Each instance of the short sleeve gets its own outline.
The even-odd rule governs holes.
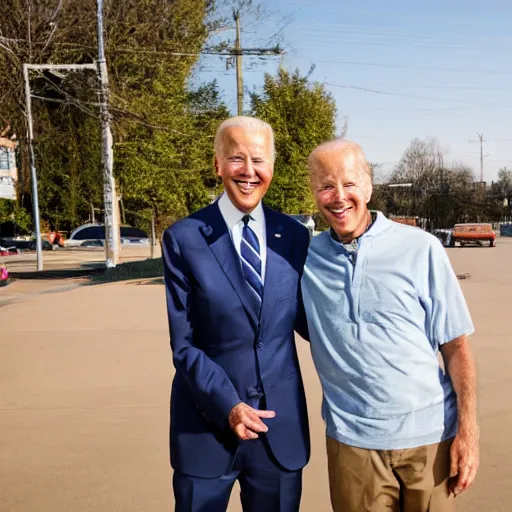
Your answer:
[[[439,346],[463,335],[470,335],[475,331],[469,310],[458,280],[445,249],[438,240],[434,240],[429,247],[428,272],[428,288],[427,327],[430,331],[430,340],[434,346]]]

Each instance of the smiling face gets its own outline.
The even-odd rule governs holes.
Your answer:
[[[365,168],[365,159],[359,146],[349,142],[327,144],[316,149],[310,157],[309,162],[312,189],[319,210],[343,242],[349,242],[364,233],[368,226],[371,218],[367,205],[371,197],[372,188],[370,175]]]
[[[222,179],[225,190],[234,206],[244,213],[251,213],[264,196],[271,182],[273,174],[273,158],[271,134],[266,128],[241,126],[227,126],[222,133],[222,143],[215,157],[215,166],[218,174]]]

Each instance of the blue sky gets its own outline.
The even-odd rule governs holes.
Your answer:
[[[480,170],[479,144],[468,142],[478,140],[477,133],[484,133],[484,180],[495,179],[499,168],[512,165],[512,4],[507,0],[424,2],[397,0],[361,0],[351,3],[332,0],[263,0],[277,14],[263,25],[250,24],[248,19],[243,22],[242,44],[247,47],[266,46],[270,32],[278,25],[281,18],[286,20],[282,45],[287,53],[283,60],[284,67],[307,73],[313,63],[316,67],[311,78],[324,84],[336,99],[339,128],[348,117],[348,138],[362,145],[370,161],[383,164],[382,174],[389,173],[413,138],[437,137],[447,162],[462,161],[470,165],[478,177]],[[199,79],[210,80],[216,77],[232,112],[236,109],[235,70],[226,71],[225,62],[218,57],[203,57]],[[244,84],[247,90],[260,89],[265,72],[275,73],[280,59],[244,57]]]

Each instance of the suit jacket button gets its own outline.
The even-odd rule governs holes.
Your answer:
[[[256,343],[257,348],[262,348],[263,346],[263,344],[261,338],[260,338],[257,343],[257,345]]]

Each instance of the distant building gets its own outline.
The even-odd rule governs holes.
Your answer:
[[[15,154],[16,142],[4,137],[0,137],[0,198],[14,200],[16,199],[16,187],[18,176]]]

